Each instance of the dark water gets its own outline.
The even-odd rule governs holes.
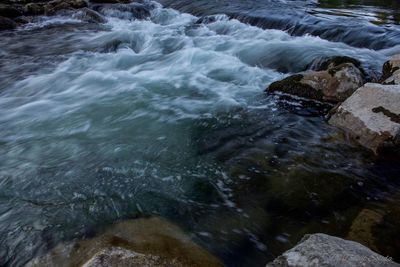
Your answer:
[[[261,266],[295,244],[306,233],[323,232],[344,237],[348,235],[352,222],[363,208],[383,212],[385,221],[372,230],[377,250],[400,261],[397,220],[387,214],[399,202],[399,162],[380,161],[325,123],[323,115],[328,107],[265,95],[263,91],[269,83],[289,73],[305,70],[315,58],[337,55],[358,57],[369,72],[379,74],[382,65],[389,56],[400,51],[397,1],[307,2],[303,1],[162,1],[163,7],[155,2],[92,7],[108,19],[102,24],[85,22],[82,17],[67,13],[51,18],[42,17],[21,29],[0,34],[0,265],[22,266],[31,259],[46,252],[60,242],[89,236],[117,220],[158,214],[173,221],[192,234],[196,241],[216,255],[228,266]]]
[[[246,1],[233,0],[195,1],[185,0],[181,1],[161,0],[161,4],[198,15],[206,15],[223,13],[247,23],[263,28],[284,30],[293,35],[300,36],[308,34],[332,41],[341,42],[357,47],[364,47],[374,49],[383,49],[397,46],[400,42],[400,30],[398,26],[400,21],[400,1],[332,1],[328,0],[320,1],[273,0],[259,1],[250,0]]]

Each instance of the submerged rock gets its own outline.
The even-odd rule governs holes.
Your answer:
[[[368,209],[363,209],[357,216],[352,223],[350,230],[347,236],[348,239],[358,242],[376,251],[378,250],[375,244],[374,239],[373,232],[373,228],[381,222],[383,217],[383,214],[374,210]]]
[[[347,57],[334,57],[320,63],[314,67],[318,71],[309,71],[290,76],[280,81],[277,81],[271,84],[267,90],[269,92],[281,92],[320,101],[337,102],[343,101],[353,93],[358,88],[364,83],[365,77],[358,61]]]
[[[384,85],[371,83],[367,83],[363,87],[359,88],[356,92],[338,107],[328,122],[344,130],[352,137],[365,147],[370,149],[377,153],[380,151],[394,151],[400,147],[400,85]]]
[[[6,30],[13,29],[17,27],[17,23],[10,19],[5,17],[1,17],[0,15],[0,30]]]
[[[82,265],[82,267],[130,267],[141,266],[145,267],[170,266],[184,266],[177,262],[172,262],[157,256],[140,254],[133,251],[118,247],[112,247],[103,250],[94,255],[89,261]]]
[[[155,218],[145,218],[120,222],[108,228],[104,233],[100,234],[93,238],[59,245],[53,249],[46,255],[32,260],[26,266],[36,266],[40,267],[53,266],[63,267],[72,266],[80,266],[84,263],[86,267],[101,266],[131,266],[126,262],[142,262],[142,264],[132,266],[222,266],[219,260],[193,242],[190,237],[186,234],[177,226],[161,218],[153,217]],[[103,265],[107,262],[113,262],[117,265]],[[161,263],[153,265],[149,263]]]
[[[384,84],[400,84],[400,54],[393,56],[389,61],[385,62],[384,66],[383,67],[381,81]]]
[[[266,265],[269,267],[291,267],[314,266],[337,267],[337,266],[346,267],[360,266],[367,267],[400,267],[400,265],[394,262],[389,258],[379,255],[368,248],[358,243],[319,233],[320,234],[307,235],[293,248],[284,253],[272,262]]]

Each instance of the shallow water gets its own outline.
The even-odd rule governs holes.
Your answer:
[[[324,123],[324,106],[266,95],[263,91],[269,83],[290,73],[305,70],[315,58],[336,55],[347,55],[361,60],[365,69],[372,75],[378,75],[382,65],[389,56],[399,51],[399,28],[394,18],[378,24],[369,22],[375,13],[367,13],[370,9],[394,11],[392,6],[332,6],[299,1],[233,1],[228,6],[222,1],[191,1],[190,5],[183,1],[162,1],[170,9],[152,1],[140,4],[92,6],[108,19],[104,24],[87,23],[67,13],[51,18],[42,17],[21,29],[0,34],[0,265],[21,266],[33,257],[43,254],[59,242],[89,236],[117,220],[154,214],[169,218],[194,235],[195,240],[219,257],[227,266],[261,266],[295,244],[306,233],[320,231],[345,237],[351,222],[362,207],[377,206],[399,191],[399,165],[377,162],[370,153],[349,142],[335,129]],[[308,21],[316,18],[329,28],[335,28],[338,22],[349,31],[354,28],[341,20],[349,7],[355,15],[354,24],[366,27],[353,37],[328,38],[322,34],[302,35],[321,24]],[[272,7],[281,11],[280,17],[304,26],[304,33],[264,24],[249,25],[252,21],[240,13],[261,14],[268,19]]]

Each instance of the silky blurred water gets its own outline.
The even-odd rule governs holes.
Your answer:
[[[221,9],[219,1],[206,3],[214,6],[213,14],[186,13],[151,2],[116,5],[91,6],[107,18],[103,25],[85,22],[67,12],[55,17],[42,17],[18,30],[0,33],[0,265],[21,266],[34,257],[45,253],[59,242],[85,237],[117,220],[148,215],[160,215],[173,221],[192,234],[196,241],[216,255],[228,266],[261,266],[298,241],[305,232],[322,231],[343,236],[365,201],[378,202],[399,191],[398,166],[376,162],[369,152],[348,141],[337,130],[324,123],[325,105],[267,96],[263,91],[269,83],[291,73],[305,70],[315,58],[345,54],[359,59],[368,72],[378,75],[385,60],[399,50],[390,38],[376,48],[372,45],[355,45],[344,40],[338,42],[319,36],[293,34],[289,31],[248,25],[241,17],[231,18],[229,5]],[[298,1],[269,1],[268,5],[287,5],[325,9],[311,2],[304,5]],[[389,27],[376,26],[383,31],[393,30],[395,36],[400,29],[392,20]],[[182,8],[191,9],[180,1],[175,1]],[[199,5],[206,2],[197,1],[191,5]],[[200,19],[199,15],[211,15]]]

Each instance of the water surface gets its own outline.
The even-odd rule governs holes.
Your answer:
[[[158,214],[173,221],[192,234],[196,241],[216,255],[228,266],[261,266],[295,244],[306,233],[319,231],[345,237],[353,220],[362,208],[379,209],[399,192],[399,165],[378,161],[368,152],[344,138],[342,134],[324,122],[325,105],[265,95],[264,90],[268,84],[289,74],[307,69],[315,58],[344,54],[357,58],[369,72],[377,74],[389,56],[399,51],[399,27],[394,14],[375,24],[378,12],[397,13],[395,4],[313,2],[297,1],[182,1],[150,2],[92,7],[108,18],[105,24],[88,23],[68,12],[55,17],[42,17],[17,31],[0,32],[0,265],[21,266],[31,259],[46,252],[60,242],[89,236],[117,220]],[[271,24],[272,14],[287,25]],[[344,28],[342,35],[326,31]],[[388,225],[385,229],[389,232],[398,228]],[[393,250],[387,249],[392,257],[399,257]],[[353,35],[352,30],[359,26],[363,28]],[[391,248],[396,248],[396,241],[389,241]],[[344,21],[347,13],[352,24]],[[320,28],[323,33],[312,32]]]

